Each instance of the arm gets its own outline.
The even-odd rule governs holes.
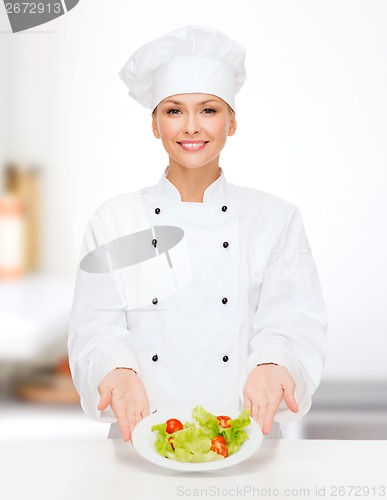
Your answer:
[[[326,343],[326,313],[317,272],[305,233],[301,215],[295,206],[284,228],[277,248],[271,254],[262,282],[259,303],[252,325],[253,334],[250,345],[250,354],[243,369],[240,382],[241,399],[247,402],[246,386],[250,395],[254,400],[265,385],[265,390],[273,384],[277,386],[277,394],[270,403],[272,407],[276,405],[275,401],[280,400],[278,410],[272,413],[276,422],[287,422],[300,418],[306,414],[311,405],[311,397],[320,382],[325,359]],[[272,365],[256,367],[264,363],[276,363],[278,367]],[[292,401],[293,391],[296,402]]]
[[[118,367],[127,367],[139,371],[138,365],[132,350],[132,342],[131,333],[127,325],[125,309],[125,301],[120,291],[114,272],[94,273],[84,271],[78,266],[76,279],[68,342],[70,366],[75,386],[81,398],[81,405],[86,414],[93,419],[105,422],[116,422],[116,413],[103,404],[98,408],[100,401],[100,390],[99,386],[108,373]],[[81,253],[82,258],[94,249],[97,244],[109,241],[109,232],[106,226],[99,217],[94,216],[86,228]]]

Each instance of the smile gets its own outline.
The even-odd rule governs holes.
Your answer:
[[[184,150],[191,151],[195,150],[196,151],[204,148],[208,141],[204,142],[178,142],[178,143]]]

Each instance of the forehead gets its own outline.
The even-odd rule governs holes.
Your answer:
[[[201,105],[212,102],[213,103],[217,103],[221,104],[225,102],[220,98],[216,96],[211,94],[199,93],[186,93],[184,94],[176,94],[168,97],[162,100],[160,104],[164,104],[189,105]]]

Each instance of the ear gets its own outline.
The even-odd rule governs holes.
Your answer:
[[[233,136],[235,134],[237,126],[236,118],[233,115],[230,120],[230,124],[227,136]]]
[[[160,135],[157,126],[156,118],[155,115],[152,119],[152,129],[154,136],[158,139],[160,139],[161,136]]]

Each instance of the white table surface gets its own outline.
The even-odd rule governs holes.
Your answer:
[[[100,500],[142,500],[186,498],[339,498],[387,498],[387,441],[273,440],[264,440],[260,449],[244,463],[218,471],[203,473],[182,473],[165,469],[149,463],[140,457],[130,444],[119,440],[100,440],[92,441],[0,441],[0,496],[6,500]],[[369,487],[367,496],[360,488]]]

